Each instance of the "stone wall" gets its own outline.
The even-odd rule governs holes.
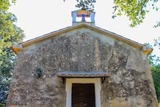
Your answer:
[[[90,30],[82,28],[83,29],[74,30],[64,34],[58,36],[24,48],[21,52],[18,53],[18,57],[17,59],[10,91],[8,98],[8,106],[11,107],[65,107],[66,103],[66,98],[65,85],[62,81],[62,79],[56,76],[56,73],[62,71],[103,71],[112,74],[111,77],[107,78],[102,85],[101,93],[101,97],[102,107],[156,107],[157,101],[156,103],[155,91],[153,87],[153,83],[148,62],[147,57],[141,50],[142,49],[137,49],[114,39]],[[36,69],[39,68],[42,70],[42,77],[37,78]]]

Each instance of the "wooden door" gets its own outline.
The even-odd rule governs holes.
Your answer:
[[[72,85],[72,107],[95,107],[95,91],[94,84],[83,84],[75,83],[73,84]]]

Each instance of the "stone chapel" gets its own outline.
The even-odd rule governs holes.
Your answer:
[[[72,26],[67,27],[35,38],[10,47],[17,55],[16,65],[14,69],[14,72],[7,102],[7,107],[158,107],[152,76],[148,59],[148,55],[152,50],[144,45],[102,28],[95,26],[95,12],[84,10],[72,11]],[[77,21],[78,18],[82,18],[83,20]]]

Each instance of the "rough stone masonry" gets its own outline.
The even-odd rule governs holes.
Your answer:
[[[102,107],[157,107],[156,96],[147,56],[141,49],[134,47],[123,42],[110,37],[102,33],[94,31],[90,29],[82,28],[78,28],[45,40],[39,42],[26,47],[21,50],[17,55],[17,59],[12,82],[11,87],[8,98],[8,107],[66,107],[66,98],[65,83],[63,83],[62,79],[56,76],[57,72],[66,71],[82,71],[86,72],[99,71],[103,71],[111,75],[110,77],[105,79],[104,83],[101,84],[101,103]],[[42,77],[38,78],[37,79],[36,68],[40,68],[42,71]]]

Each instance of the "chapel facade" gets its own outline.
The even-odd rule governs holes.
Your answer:
[[[153,81],[148,60],[148,55],[152,50],[144,45],[99,27],[95,26],[95,12],[83,10],[72,11],[72,26],[58,30],[24,42],[11,47],[13,51],[17,54],[17,59],[7,102],[7,107],[158,107]],[[79,17],[83,19],[80,21],[76,21]],[[90,21],[85,21],[88,17]]]

